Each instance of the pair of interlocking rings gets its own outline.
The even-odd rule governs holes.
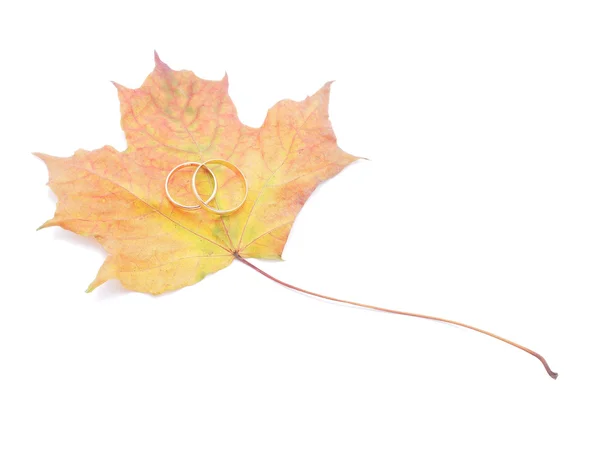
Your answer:
[[[248,186],[246,178],[240,169],[232,163],[226,160],[217,159],[214,159],[203,162],[186,162],[178,165],[171,170],[167,176],[165,182],[165,192],[170,202],[174,205],[185,210],[195,210],[201,208],[218,215],[222,216],[231,214],[238,210],[245,203],[248,193]],[[210,206],[209,203],[215,198],[218,188],[217,180],[214,174],[208,167],[209,164],[220,165],[228,168],[241,178],[243,183],[244,193],[242,200],[239,204],[232,208],[226,209],[220,209]],[[176,172],[185,167],[191,166],[196,166],[196,169],[192,177],[191,184],[193,194],[200,203],[196,205],[185,205],[174,200],[169,191],[168,185],[171,178]],[[211,175],[213,182],[213,188],[212,192],[207,200],[203,200],[197,190],[196,185],[196,181],[199,171],[203,168]]]

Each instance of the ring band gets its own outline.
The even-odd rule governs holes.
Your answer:
[[[217,189],[217,181],[215,175],[209,168],[204,166],[205,163],[193,162],[187,162],[178,165],[171,170],[165,181],[165,192],[170,202],[176,206],[186,210],[195,210],[201,208],[205,202],[200,197],[195,186],[196,175],[201,167],[205,167],[212,177],[213,181],[213,190],[210,196],[206,201],[207,203],[213,200],[216,195]],[[197,166],[193,179],[192,184],[194,194],[202,204],[194,205],[185,205],[178,202],[173,199],[169,192],[168,185],[169,182],[174,173],[183,168],[190,166]]]
[[[229,161],[218,159],[212,159],[199,164],[194,173],[192,179],[192,189],[194,194],[199,201],[201,207],[217,215],[228,215],[238,210],[246,201],[248,194],[248,184],[245,177],[239,168]],[[244,196],[240,204],[230,209],[219,209],[209,206],[208,204],[212,198],[206,201],[202,200],[196,189],[196,178],[200,169],[209,164],[216,164],[224,166],[228,168],[241,177],[244,185]],[[215,181],[215,189],[217,185]]]

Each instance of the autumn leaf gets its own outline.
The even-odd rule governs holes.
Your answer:
[[[36,154],[49,166],[49,184],[58,199],[55,216],[40,227],[58,226],[84,236],[93,237],[107,250],[108,256],[88,290],[92,290],[110,279],[118,279],[127,289],[156,294],[194,284],[209,274],[227,267],[237,255],[250,258],[280,259],[296,215],[319,183],[332,177],[357,158],[344,152],[338,146],[327,114],[331,82],[301,102],[283,100],[270,109],[261,128],[252,128],[241,123],[228,92],[227,76],[220,81],[209,81],[198,78],[190,71],[174,71],[155,55],[155,68],[139,89],[128,89],[116,83],[121,107],[121,122],[128,144],[126,151],[120,152],[109,146],[91,152],[82,150],[67,158]],[[240,168],[248,180],[249,192],[247,200],[239,211],[227,217],[220,217],[204,210],[186,211],[176,208],[168,201],[164,191],[164,179],[174,166],[187,161],[204,161],[215,158],[229,160]],[[237,177],[216,169],[219,180],[219,204],[233,204],[239,200],[241,190],[236,188]],[[189,177],[174,178],[172,190],[183,198],[189,198]]]
[[[358,158],[339,149],[328,116],[328,106],[331,83],[327,83],[313,95],[300,102],[283,100],[269,110],[262,127],[254,128],[241,124],[229,94],[227,76],[220,81],[202,80],[189,71],[173,71],[155,54],[155,68],[139,89],[128,89],[116,83],[121,107],[121,122],[129,147],[122,153],[109,146],[93,151],[78,150],[72,157],[62,158],[36,153],[48,166],[50,186],[58,198],[55,215],[39,228],[58,226],[81,235],[95,238],[109,254],[87,291],[92,290],[111,279],[117,279],[128,289],[155,294],[191,285],[224,268],[236,259],[262,275],[288,288],[332,301],[390,313],[450,323],[482,333],[529,353],[538,359],[552,378],[558,377],[541,355],[514,342],[484,330],[460,322],[427,315],[389,309],[315,293],[279,280],[249,262],[247,258],[280,259],[294,220],[307,199],[320,183],[332,177]],[[202,209],[187,211],[174,206],[166,197],[164,182],[172,168],[184,162],[203,162],[212,159],[228,160],[245,174],[249,188],[247,200],[240,209],[228,216],[219,216]],[[239,204],[243,194],[241,178],[224,167],[212,169],[218,181],[217,208],[226,209]],[[191,199],[190,173],[186,176],[174,177],[169,191],[181,199]],[[209,177],[196,186],[202,195],[210,193]]]

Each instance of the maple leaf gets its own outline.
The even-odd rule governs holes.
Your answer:
[[[155,68],[139,89],[129,89],[116,84],[121,105],[121,123],[129,147],[122,153],[109,146],[93,151],[78,150],[72,157],[62,158],[36,153],[48,166],[50,186],[58,198],[55,216],[39,228],[58,226],[82,235],[94,237],[109,253],[88,291],[92,290],[111,279],[118,279],[127,289],[156,294],[194,284],[209,274],[225,268],[236,258],[269,279],[294,290],[332,301],[384,312],[444,322],[470,329],[500,340],[537,358],[552,378],[558,377],[541,355],[526,347],[479,328],[443,318],[389,309],[328,296],[306,290],[277,279],[249,262],[246,258],[280,259],[294,220],[307,199],[321,182],[332,177],[358,158],[342,151],[338,146],[328,116],[328,104],[331,83],[327,83],[313,95],[300,102],[283,100],[270,109],[262,126],[254,128],[242,125],[229,94],[227,76],[220,81],[202,80],[189,71],[173,71],[155,54]],[[175,166],[189,161],[202,162],[212,159],[228,160],[245,174],[249,188],[247,200],[240,209],[228,216],[218,216],[203,209],[188,211],[174,206],[165,194],[165,178]],[[243,194],[241,178],[221,167],[211,168],[218,179],[217,209],[227,209],[239,204]],[[170,184],[172,192],[191,199],[189,177],[175,177]],[[204,183],[201,193],[206,194],[209,183]]]
[[[357,158],[339,149],[328,116],[328,106],[331,83],[327,83],[313,95],[300,102],[284,100],[271,107],[261,128],[252,128],[241,123],[228,92],[227,75],[220,81],[208,81],[196,77],[192,71],[174,71],[155,55],[155,68],[139,89],[129,89],[115,83],[120,101],[121,123],[129,147],[122,153],[109,146],[93,151],[78,150],[72,157],[62,158],[36,153],[47,165],[49,172],[49,185],[58,198],[55,216],[39,228],[58,226],[81,235],[94,237],[109,253],[88,292],[114,277],[130,290],[156,294],[194,284],[209,274],[227,267],[237,255],[250,258],[280,259],[292,225],[299,211],[319,183],[332,177]],[[204,210],[184,211],[169,203],[164,190],[165,177],[174,166],[187,161],[200,162],[215,158],[229,160],[240,168],[248,181],[248,197],[242,208],[230,216],[220,217]],[[239,178],[216,169],[219,179],[219,204],[235,204],[241,193],[235,186]],[[190,190],[188,179],[174,177],[171,190],[184,198]]]

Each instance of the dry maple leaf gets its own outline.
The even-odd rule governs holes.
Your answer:
[[[78,150],[72,157],[62,158],[36,153],[47,165],[50,173],[49,185],[58,197],[56,215],[39,228],[58,226],[82,235],[93,237],[107,250],[108,256],[87,291],[92,290],[110,279],[118,279],[127,289],[156,294],[194,284],[208,275],[224,268],[236,259],[277,283],[301,292],[333,301],[381,311],[450,323],[488,335],[529,353],[540,360],[551,378],[557,377],[541,355],[516,343],[481,329],[455,321],[431,316],[388,309],[318,294],[278,280],[245,259],[250,258],[279,259],[296,216],[318,184],[335,175],[358,158],[339,149],[328,116],[330,82],[301,102],[284,100],[271,107],[261,128],[251,128],[241,123],[228,93],[227,77],[220,81],[202,80],[189,71],[173,71],[155,54],[156,67],[139,89],[129,89],[116,84],[121,105],[121,122],[129,145],[123,153],[109,146],[93,151]],[[229,216],[218,216],[202,209],[191,212],[175,207],[168,201],[164,188],[165,179],[172,168],[186,161],[202,162],[211,159],[231,160],[247,177],[249,190],[248,197],[242,208]],[[210,169],[217,175],[219,190],[216,200],[219,208],[228,208],[239,203],[242,193],[239,177],[223,168]],[[189,176],[172,179],[171,191],[182,198],[191,198]]]
[[[139,89],[129,89],[116,84],[121,105],[121,121],[129,147],[122,153],[108,146],[91,152],[80,150],[67,159],[38,154],[47,164],[50,175],[49,185],[58,197],[56,215],[41,227],[60,226],[81,235],[94,237],[109,253],[89,291],[115,277],[128,289],[156,294],[194,284],[209,274],[227,267],[236,256],[275,259],[280,258],[294,220],[307,199],[319,183],[335,175],[356,159],[339,148],[328,117],[330,82],[303,101],[282,100],[269,110],[261,128],[251,128],[241,123],[228,92],[227,76],[220,81],[204,81],[189,71],[173,71],[155,54],[155,68]],[[249,195],[241,210],[230,216],[220,217],[203,210],[189,212],[176,208],[167,200],[164,190],[165,177],[174,166],[187,161],[204,161],[216,158],[230,160],[243,171],[248,181]],[[224,173],[219,178],[219,203],[235,203],[241,190],[221,188],[235,184],[237,179]],[[183,177],[175,180],[173,190],[184,197],[188,187]]]

